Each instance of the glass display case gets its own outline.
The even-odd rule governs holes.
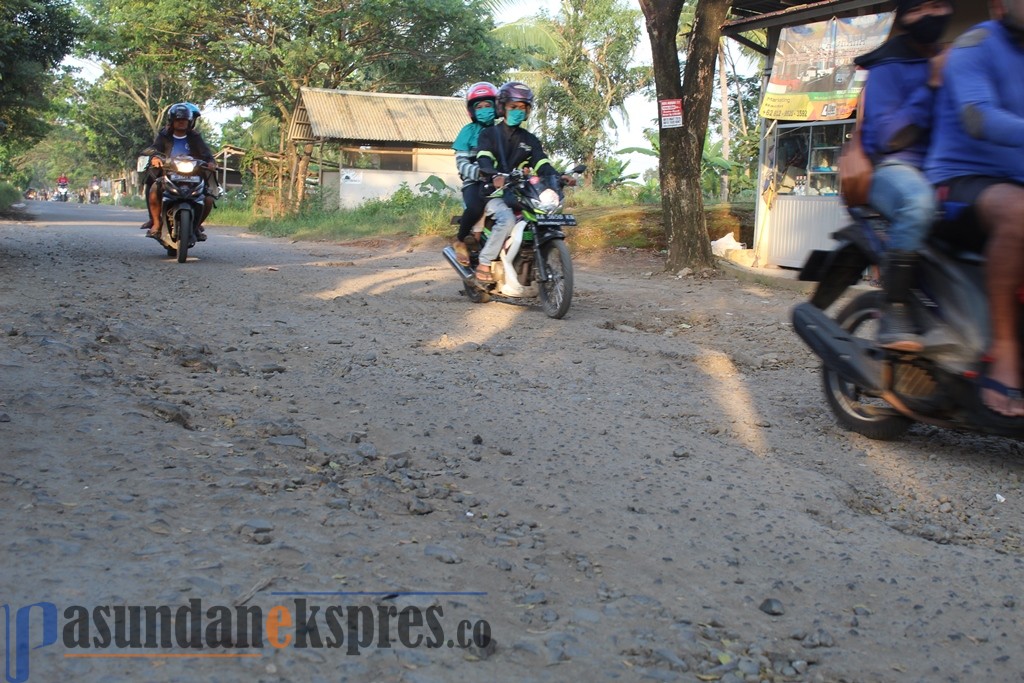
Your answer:
[[[778,124],[767,140],[764,160],[761,211],[767,211],[767,216],[760,223],[761,244],[767,247],[767,259],[770,264],[800,268],[810,252],[816,249],[830,249],[835,245],[831,235],[849,220],[839,194],[838,160],[842,145],[847,141],[855,122],[848,119],[843,121],[791,123]]]
[[[774,168],[776,175],[776,195],[838,197],[839,189],[838,159],[842,146],[853,129],[853,122],[829,122],[779,125],[774,148]]]

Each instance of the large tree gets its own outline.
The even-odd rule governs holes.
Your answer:
[[[676,38],[680,15],[686,0],[639,0],[651,42],[655,83],[658,100],[681,99],[683,103],[682,127],[660,130],[660,173],[664,222],[669,248],[666,268],[673,271],[686,267],[709,267],[713,262],[706,226],[701,183],[701,161],[715,84],[714,78],[721,27],[731,5],[731,0],[697,0],[692,29],[686,51],[685,70],[681,81],[679,54]]]
[[[5,165],[11,155],[28,147],[46,134],[50,86],[55,78],[55,69],[70,52],[78,37],[78,15],[71,0],[1,0],[0,5],[0,173],[6,172]]]

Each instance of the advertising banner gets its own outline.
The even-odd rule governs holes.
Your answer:
[[[866,73],[855,68],[853,59],[874,49],[886,40],[892,27],[894,17],[892,12],[840,19],[834,18],[826,21],[782,29],[771,75],[759,113],[764,118],[794,121],[816,121],[845,119],[852,115]]]

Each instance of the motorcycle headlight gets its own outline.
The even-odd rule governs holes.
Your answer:
[[[178,172],[186,174],[191,173],[195,170],[196,166],[196,162],[191,160],[181,160],[176,162],[176,168]]]
[[[557,191],[549,188],[541,192],[536,202],[537,208],[546,213],[554,213],[559,210],[561,203],[561,198]]]

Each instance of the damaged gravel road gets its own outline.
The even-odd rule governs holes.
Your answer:
[[[648,253],[590,255],[577,260],[577,294],[567,319],[551,321],[537,307],[467,302],[437,243],[297,244],[215,226],[187,263],[179,266],[139,230],[141,210],[30,202],[36,220],[0,222],[0,490],[3,603],[16,607],[50,601],[60,610],[61,640],[31,652],[32,680],[261,681],[1009,681],[1024,677],[1021,444],[916,426],[901,443],[877,443],[837,429],[823,401],[817,364],[787,325],[799,293],[726,278],[676,278]],[[228,606],[320,605],[313,627],[291,631],[288,647],[274,647],[265,623],[262,647],[235,658],[163,657],[190,650],[145,650],[149,658],[80,657],[131,651],[101,646],[95,620],[68,631],[69,607],[183,605]],[[461,621],[488,624],[494,641],[486,647],[412,647],[373,639],[357,651],[328,647],[327,606],[436,615],[448,640]],[[37,607],[31,637],[44,645]]]

